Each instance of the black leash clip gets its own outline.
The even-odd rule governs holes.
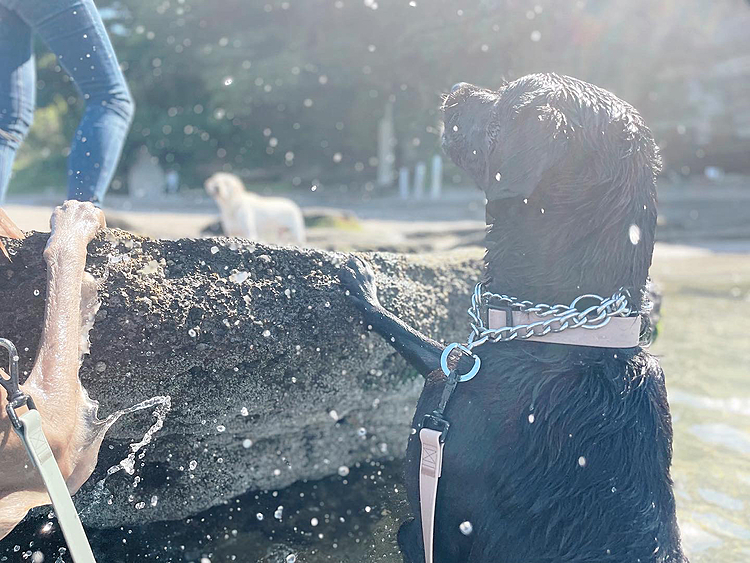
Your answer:
[[[444,417],[444,412],[448,402],[456,388],[459,381],[459,376],[456,370],[451,370],[448,376],[438,407],[431,413],[425,415],[422,420],[421,427],[440,432],[440,442],[445,443],[447,435],[451,423]]]
[[[15,429],[20,430],[22,427],[15,410],[24,406],[30,409],[36,409],[35,404],[31,397],[20,390],[19,381],[18,354],[15,345],[9,340],[4,338],[0,338],[0,347],[7,349],[9,356],[8,378],[5,377],[4,372],[0,371],[0,383],[7,392],[7,402],[6,411]]]
[[[424,416],[420,427],[424,429],[434,430],[440,432],[439,440],[443,444],[446,440],[448,431],[450,427],[450,422],[436,411],[433,412]]]

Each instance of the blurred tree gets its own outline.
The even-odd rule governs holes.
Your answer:
[[[606,87],[640,108],[666,145],[667,163],[678,167],[694,143],[689,133],[696,110],[695,78],[731,55],[734,43],[726,43],[722,30],[733,21],[750,22],[743,0],[658,0],[611,0],[563,2],[548,0],[276,0],[100,0],[100,7],[137,103],[137,115],[122,160],[126,168],[142,144],[167,168],[178,170],[185,185],[197,188],[205,177],[220,168],[246,177],[271,180],[278,178],[306,187],[317,181],[364,184],[375,180],[377,123],[389,101],[394,104],[398,159],[409,165],[438,151],[441,94],[461,80],[493,88],[529,72],[551,71],[570,74]],[[17,164],[20,170],[35,167],[42,147],[47,146],[46,169],[60,167],[82,103],[52,56],[40,49],[39,102],[45,111]],[[721,85],[702,85],[710,93]]]

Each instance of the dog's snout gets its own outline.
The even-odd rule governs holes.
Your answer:
[[[454,84],[451,89],[451,93],[454,93],[464,87],[468,86],[468,83],[464,82],[459,82],[455,84]]]

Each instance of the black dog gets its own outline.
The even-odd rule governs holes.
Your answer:
[[[444,413],[451,423],[439,488],[435,529],[435,563],[684,563],[671,480],[672,427],[663,374],[656,360],[640,347],[618,349],[516,341],[480,345],[475,350],[483,364],[475,379],[459,384]],[[581,294],[612,295],[620,286],[630,290],[632,304],[647,324],[646,282],[652,255],[657,214],[655,180],[662,164],[653,137],[636,110],[609,92],[573,78],[544,74],[527,76],[493,91],[465,84],[456,85],[444,104],[444,149],[486,192],[488,225],[484,288],[537,303],[568,303]],[[350,260],[340,277],[369,323],[427,378],[414,418],[414,429],[437,405],[447,379],[438,368],[443,346],[408,327],[379,305],[371,270],[361,261]],[[408,442],[406,479],[409,501],[417,518],[402,525],[398,539],[406,562],[423,563],[418,483],[420,438],[413,433]],[[464,355],[458,369],[463,373],[473,362]]]

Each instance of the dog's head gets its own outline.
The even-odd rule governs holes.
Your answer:
[[[207,193],[212,196],[215,200],[228,202],[236,198],[246,191],[244,186],[239,178],[232,174],[220,172],[214,174],[205,181],[204,186]]]
[[[625,265],[612,275],[620,275],[622,285],[642,285],[650,262],[656,219],[655,180],[662,164],[653,137],[635,108],[605,90],[573,78],[551,74],[528,75],[493,91],[464,83],[455,85],[444,101],[444,149],[454,162],[468,173],[485,193],[488,201],[487,215],[493,229],[488,236],[488,264],[493,258],[504,259],[505,267],[520,268],[514,261],[536,262],[539,276],[566,260],[580,267],[598,270],[609,267],[607,251]],[[598,283],[581,278],[573,281],[578,285],[609,287],[602,278]],[[546,272],[552,282],[562,282],[555,273]]]

